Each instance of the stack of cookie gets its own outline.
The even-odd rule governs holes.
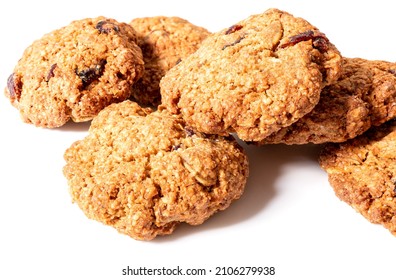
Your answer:
[[[271,9],[261,14],[253,15],[219,32],[212,33],[181,18],[159,17],[134,19],[129,25],[107,18],[83,19],[46,35],[28,48],[8,79],[5,94],[20,112],[23,120],[40,127],[60,127],[70,119],[77,122],[93,120],[87,137],[74,143],[65,153],[64,175],[68,180],[72,197],[88,217],[103,222],[136,239],[147,240],[172,232],[179,223],[200,224],[216,212],[225,209],[244,192],[248,175],[248,158],[234,137],[258,145],[278,143],[295,144],[326,144],[319,163],[328,173],[336,194],[373,222],[383,224],[396,235],[396,168],[391,151],[396,145],[393,119],[396,113],[396,64],[383,61],[371,61],[355,58],[345,58],[322,32],[307,21],[280,10]]]

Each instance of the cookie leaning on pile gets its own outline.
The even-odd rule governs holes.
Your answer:
[[[320,165],[328,174],[329,180],[336,194],[339,198],[347,203],[372,223],[381,224],[396,236],[396,121],[390,121],[378,127],[373,127],[361,136],[343,143],[336,144],[332,143],[327,144],[320,155]]]
[[[144,66],[141,50],[136,43],[137,38],[134,29],[129,25],[115,20],[102,17],[79,20],[73,22],[66,26],[48,33],[27,48],[8,79],[5,94],[19,111],[23,121],[42,127],[52,128],[62,126],[71,119],[76,122],[91,120],[101,110],[112,103],[128,99],[131,94],[131,87],[143,74]]]
[[[162,106],[174,114],[181,114],[189,126],[204,133],[226,135],[230,133],[236,133],[240,139],[247,141],[260,141],[282,128],[290,125],[311,111],[319,101],[321,91],[326,86],[336,81],[341,71],[341,56],[338,51],[325,35],[307,21],[277,9],[270,9],[262,14],[254,15],[228,28],[212,34],[203,42],[198,50],[168,71],[161,81]]]

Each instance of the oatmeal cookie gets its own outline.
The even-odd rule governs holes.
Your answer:
[[[329,180],[337,196],[350,205],[372,223],[381,224],[396,236],[396,121],[391,121],[377,127],[373,127],[359,137],[352,139],[340,144],[332,143],[326,145],[321,154],[319,159],[321,167],[328,173]]]
[[[111,103],[125,100],[130,97],[132,84],[143,75],[144,65],[141,49],[137,45],[136,33],[129,24],[117,22],[116,20],[102,17],[74,21],[66,26],[48,33],[27,48],[8,79],[5,94],[19,111],[23,120],[36,126],[52,128],[61,126],[67,122],[70,118],[77,122],[87,121],[93,118],[98,112]]]
[[[276,9],[271,9],[261,14],[253,15],[226,29],[208,36],[199,49],[167,72],[160,84],[163,106],[173,113],[181,113],[187,124],[202,132],[224,135],[235,132],[242,140],[259,141],[278,130],[293,123],[312,110],[319,100],[321,91],[323,87],[336,81],[341,70],[341,57],[338,51],[325,35],[305,20]]]
[[[177,17],[172,17],[159,16],[151,17],[137,18],[131,21],[132,27],[137,31],[138,37],[138,44],[142,50],[145,64],[145,74],[133,87],[132,98],[140,104],[158,106],[161,100],[159,84],[161,79],[169,69],[189,55],[197,50],[201,43],[211,32],[202,27],[197,26],[184,19]]]
[[[232,137],[211,136],[196,132],[186,126],[181,118],[160,110],[153,112],[149,109],[143,109],[134,102],[126,101],[111,105],[104,109],[93,120],[87,137],[74,143],[65,153],[66,164],[64,168],[64,174],[68,181],[72,198],[88,217],[114,227],[120,232],[139,240],[149,240],[159,235],[171,234],[179,223],[183,222],[193,225],[201,224],[215,212],[226,209],[232,201],[238,199],[243,192],[248,177],[248,164],[247,157],[242,149]]]
[[[317,106],[309,113],[293,124],[278,131],[263,140],[258,144],[284,143],[289,144],[300,144],[313,143],[318,144],[328,142],[342,142],[355,137],[361,134],[372,126],[377,126],[395,117],[396,115],[396,64],[391,62],[383,61],[374,61],[357,58],[343,58],[343,62],[342,73],[338,81],[324,88],[321,94],[320,100]]]

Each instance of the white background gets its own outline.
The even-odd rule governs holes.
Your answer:
[[[86,218],[76,205],[71,203],[67,183],[62,174],[63,152],[74,141],[82,138],[87,134],[88,124],[70,124],[58,129],[43,129],[22,123],[17,112],[1,93],[0,98],[0,216],[0,279],[169,279],[165,276],[149,277],[122,276],[122,269],[127,267],[168,268],[203,268],[212,270],[211,276],[201,277],[191,276],[187,279],[212,279],[217,266],[273,266],[276,270],[275,276],[239,276],[226,279],[391,279],[395,274],[396,238],[381,226],[371,224],[335,196],[327,180],[327,175],[318,167],[317,158],[320,147],[311,145],[301,146],[273,145],[259,148],[249,147],[247,151],[250,158],[251,173],[244,196],[227,210],[214,216],[201,226],[181,225],[173,235],[158,238],[150,242],[135,241],[111,228]],[[73,20],[102,15],[126,22],[136,17],[165,15],[182,17],[213,32],[226,28],[252,14],[264,12],[267,8],[276,7],[308,20],[326,34],[344,56],[396,61],[396,38],[393,1],[271,1],[267,0],[211,1],[100,1],[14,1],[3,1],[0,5],[1,47],[0,56],[0,87],[4,88],[8,77],[27,46],[44,34],[69,23]]]

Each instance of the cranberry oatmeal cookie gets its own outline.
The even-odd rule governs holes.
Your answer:
[[[356,138],[340,144],[332,143],[326,145],[320,156],[319,162],[321,166],[328,174],[329,181],[338,197],[350,205],[372,223],[381,224],[396,236],[396,121],[391,121],[377,127],[373,127],[362,135]]]
[[[9,76],[5,93],[12,103],[20,112],[23,121],[42,127],[52,128],[61,126],[67,122],[70,118],[77,122],[90,120],[102,109],[112,103],[125,100],[130,97],[132,85],[143,75],[144,65],[141,49],[137,45],[135,32],[129,24],[117,22],[116,20],[102,17],[74,21],[67,26],[60,28],[45,35],[27,48],[15,68],[13,73]]]
[[[177,17],[172,17],[159,16],[155,17],[149,17],[137,18],[131,21],[132,27],[136,30],[138,37],[138,44],[142,50],[145,64],[145,74],[133,87],[132,98],[140,104],[158,106],[161,100],[159,84],[161,79],[167,71],[189,55],[196,51],[202,42],[211,32],[202,27],[197,26],[184,19]]]
[[[182,119],[160,110],[153,112],[149,109],[143,109],[130,100],[107,107],[93,120],[87,138],[74,143],[65,153],[66,164],[64,168],[64,174],[68,181],[72,198],[88,217],[114,227],[120,232],[139,240],[150,240],[159,235],[171,234],[179,223],[183,222],[193,225],[201,224],[215,212],[226,209],[231,203],[242,195],[248,176],[248,160],[242,149],[232,137],[211,136],[196,132],[186,126]]]
[[[167,72],[160,84],[163,105],[172,113],[180,113],[188,125],[201,132],[224,135],[235,132],[243,141],[259,141],[282,128],[290,125],[312,110],[319,100],[321,91],[323,87],[336,81],[341,69],[341,57],[338,51],[325,35],[305,20],[276,9],[271,9],[261,14],[253,15],[226,29],[208,36],[199,49]]]
[[[324,88],[321,94],[320,100],[317,106],[309,113],[293,124],[278,131],[263,140],[259,144],[283,143],[290,144],[300,144],[313,143],[318,144],[328,142],[342,142],[360,135],[372,126],[377,126],[396,117],[396,64],[391,62],[383,61],[374,61],[357,58],[343,58],[343,62],[342,73],[338,81]]]

